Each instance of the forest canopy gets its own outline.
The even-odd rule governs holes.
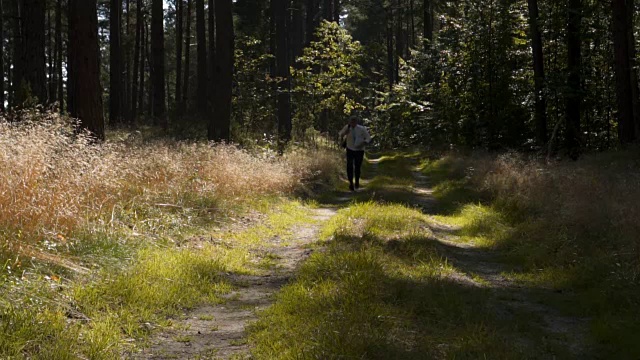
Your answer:
[[[1,0],[0,108],[12,119],[19,119],[18,110],[35,107],[50,108],[75,118],[98,138],[104,138],[104,124],[114,127],[151,125],[178,135],[244,143],[271,141],[285,147],[290,141],[303,142],[318,132],[333,137],[349,115],[355,115],[374,132],[377,144],[385,148],[419,145],[432,148],[459,146],[497,150],[511,149],[567,155],[574,158],[586,151],[603,150],[636,142],[640,131],[635,30],[638,26],[634,1],[461,0],[167,0]]]

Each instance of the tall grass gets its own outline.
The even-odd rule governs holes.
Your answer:
[[[457,204],[458,216],[464,218],[461,234],[480,236],[485,244],[503,250],[515,264],[524,265],[524,272],[516,277],[534,287],[553,288],[558,296],[547,299],[572,314],[591,318],[591,333],[595,349],[613,358],[639,358],[640,350],[636,340],[640,329],[640,192],[640,155],[636,148],[631,150],[589,155],[576,162],[546,162],[514,154],[498,156],[479,155],[468,157],[450,156],[432,166],[431,170],[443,169],[456,179],[456,191],[469,195],[469,189],[479,189],[491,199],[483,205],[471,204]],[[457,199],[470,200],[462,196]]]
[[[263,196],[291,193],[301,187],[302,183],[320,176],[333,176],[335,163],[331,154],[317,154],[313,157],[299,152],[282,158],[265,153],[250,153],[231,145],[211,145],[204,143],[173,143],[166,141],[143,142],[131,141],[93,144],[88,136],[75,133],[71,123],[54,115],[25,114],[26,119],[19,123],[11,123],[0,120],[0,172],[0,229],[4,234],[5,246],[12,252],[26,251],[29,246],[41,241],[57,242],[64,241],[68,233],[119,220],[115,216],[124,209],[139,208],[144,206],[193,207],[215,212],[228,205]]]

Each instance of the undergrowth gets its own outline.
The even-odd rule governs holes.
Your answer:
[[[142,139],[134,134],[126,137],[111,136],[109,141],[98,145],[86,135],[77,133],[72,123],[53,114],[24,113],[21,123],[0,122],[0,198],[0,345],[0,357],[46,359],[111,359],[135,352],[133,339],[143,339],[155,329],[170,325],[171,318],[202,302],[215,303],[232,288],[223,274],[259,271],[254,262],[260,262],[249,250],[260,241],[256,231],[246,236],[232,236],[227,227],[240,234],[262,220],[265,215],[283,211],[288,215],[276,222],[268,216],[262,230],[274,228],[278,230],[303,217],[300,204],[290,202],[285,197],[307,192],[322,183],[335,181],[337,164],[335,154],[328,150],[292,150],[281,157],[269,151],[245,150],[229,145]]]
[[[511,275],[524,285],[534,288],[555,290],[551,292],[541,292],[541,300],[571,315],[590,319],[590,348],[595,354],[612,358],[638,358],[640,354],[637,337],[640,332],[640,186],[640,159],[636,150],[590,155],[576,162],[545,162],[513,154],[499,156],[479,155],[468,157],[453,155],[434,161],[424,161],[421,169],[432,178],[436,189],[435,194],[444,205],[437,219],[459,227],[458,233],[464,241],[472,241],[479,245],[499,250],[506,260],[524,269]]]

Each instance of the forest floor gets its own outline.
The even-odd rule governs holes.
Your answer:
[[[227,274],[226,279],[234,288],[219,302],[199,306],[172,321],[171,325],[153,335],[135,357],[140,359],[345,358],[397,359],[455,358],[588,358],[590,352],[587,336],[588,319],[564,314],[544,300],[557,295],[551,289],[527,287],[516,280],[517,266],[507,262],[481,240],[461,236],[462,227],[449,209],[456,204],[445,204],[434,195],[432,175],[420,168],[420,154],[396,153],[370,159],[365,163],[363,189],[351,195],[343,186],[318,198],[318,203],[298,205],[307,213],[283,229],[283,233],[272,233],[249,250],[265,260],[250,274]],[[235,246],[230,241],[223,246]]]

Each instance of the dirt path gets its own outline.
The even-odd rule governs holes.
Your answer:
[[[490,250],[480,248],[475,245],[458,241],[457,228],[435,221],[431,229],[435,236],[440,251],[459,272],[452,275],[456,280],[464,284],[492,289],[496,295],[493,310],[496,316],[508,321],[523,315],[528,316],[528,324],[549,335],[549,341],[563,347],[572,355],[577,358],[587,355],[589,351],[585,347],[588,323],[588,319],[566,316],[555,309],[536,300],[552,290],[536,289],[537,297],[533,295],[533,290],[525,288],[505,274],[513,270],[498,259],[497,255]],[[415,195],[415,204],[422,208],[425,213],[432,214],[435,207],[436,200],[429,185],[429,178],[423,174],[416,171],[414,175],[416,181],[413,191]],[[527,342],[527,338],[513,339],[518,342]]]
[[[256,319],[256,311],[270,306],[274,300],[273,295],[293,277],[298,266],[314,252],[309,246],[318,240],[318,233],[323,223],[334,215],[337,210],[330,208],[320,208],[314,210],[313,218],[317,221],[312,224],[303,224],[296,227],[292,233],[298,234],[284,246],[279,237],[267,239],[259,251],[277,260],[277,264],[261,276],[237,275],[228,275],[230,282],[238,288],[226,297],[227,301],[219,305],[212,304],[198,308],[188,313],[183,320],[176,321],[171,328],[154,336],[149,347],[135,357],[139,359],[241,359],[249,357],[249,349],[245,336],[245,326]]]

